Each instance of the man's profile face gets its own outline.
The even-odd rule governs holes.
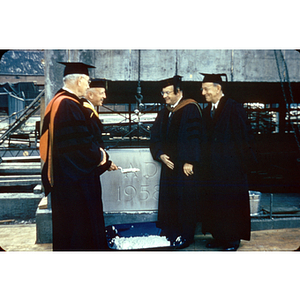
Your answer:
[[[103,104],[104,99],[106,99],[106,95],[105,88],[101,88],[103,87],[99,88],[94,88],[89,91],[90,92],[89,95],[88,100],[90,100],[93,105],[96,106],[102,106]]]
[[[170,105],[174,105],[179,99],[180,98],[180,94],[179,91],[176,95],[174,92],[174,88],[173,84],[162,89],[162,95],[166,103],[166,104]]]
[[[82,76],[78,79],[78,82],[79,86],[78,91],[79,97],[83,96],[86,92],[89,87],[90,80],[89,76],[84,75]]]

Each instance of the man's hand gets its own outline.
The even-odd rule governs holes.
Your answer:
[[[107,156],[105,152],[102,148],[99,148],[100,150],[103,154],[103,159],[98,166],[100,166],[104,165],[107,161]]]
[[[118,170],[118,167],[112,162],[111,161],[111,165],[109,169],[107,170],[109,171],[113,171]]]
[[[164,154],[160,155],[160,158],[166,166],[172,170],[174,169],[174,163],[170,160],[168,155]]]
[[[193,165],[188,163],[185,163],[183,167],[183,171],[186,176],[190,176],[194,174],[193,171]]]

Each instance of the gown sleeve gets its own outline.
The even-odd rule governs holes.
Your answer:
[[[165,112],[164,109],[159,112],[155,121],[151,129],[150,147],[150,151],[154,160],[160,161],[160,155],[164,154],[163,150],[162,132],[162,128],[163,116]]]

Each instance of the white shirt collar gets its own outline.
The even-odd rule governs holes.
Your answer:
[[[212,103],[212,107],[211,109],[212,111],[215,107],[216,110],[218,106],[221,99],[224,95],[223,93],[222,96],[216,103]]]
[[[73,91],[65,87],[62,88],[62,89],[72,94],[73,94],[78,97]]]
[[[85,98],[90,104],[95,110],[95,107],[89,100]]]
[[[212,108],[210,109],[214,110],[212,109],[217,109],[218,105],[220,101],[219,99],[216,103],[212,103]]]
[[[175,104],[170,106],[171,108],[175,108],[179,103],[182,98],[182,95],[181,97]]]

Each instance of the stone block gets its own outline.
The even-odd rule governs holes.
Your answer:
[[[36,211],[36,244],[52,243],[52,213],[51,209],[42,209],[38,208]]]
[[[0,220],[7,219],[18,219],[25,220],[30,219],[35,217],[36,210],[40,201],[43,196],[42,194],[26,193],[0,193]]]
[[[141,171],[132,173],[123,173],[120,171],[116,171],[106,172],[100,177],[102,186],[102,192],[103,208],[105,212],[112,213],[130,212],[151,211],[157,211],[158,207],[158,195],[161,166],[160,162],[154,161],[148,148],[136,148],[126,149],[112,149],[108,150],[111,160],[118,166],[122,167],[123,169],[132,168],[137,168]]]

